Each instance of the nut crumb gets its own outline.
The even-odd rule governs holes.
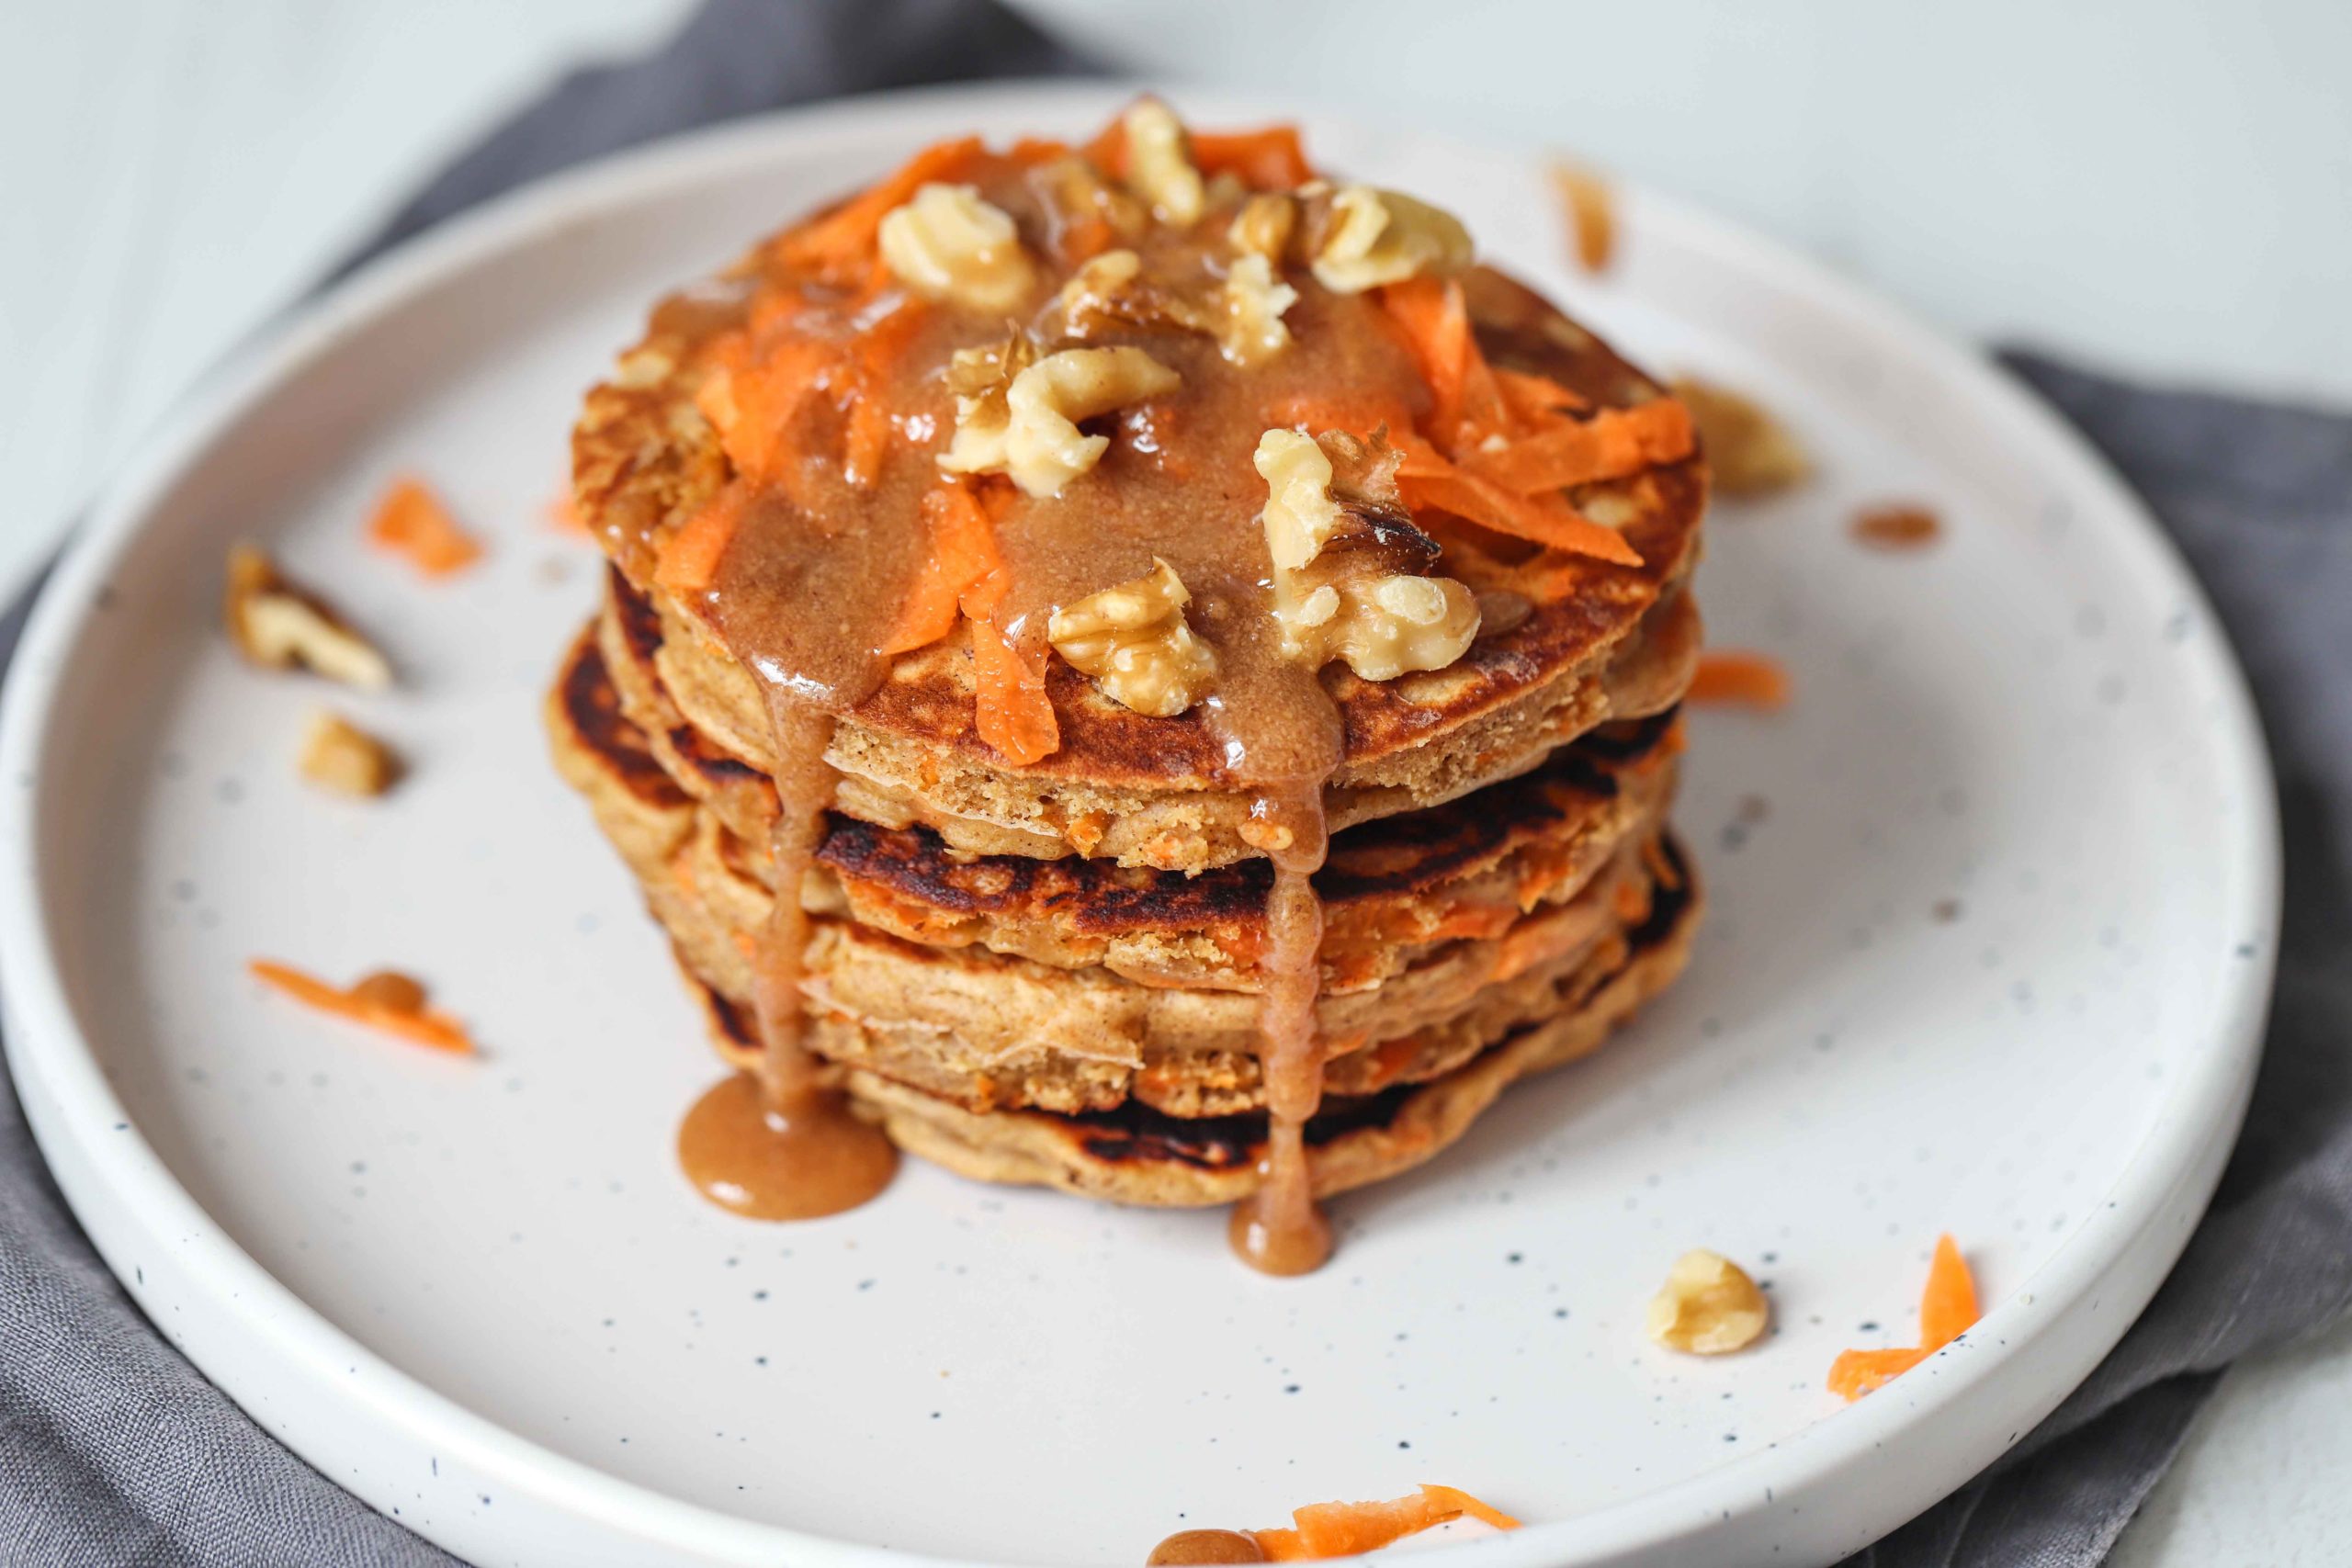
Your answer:
[[[1770,1303],[1753,1280],[1739,1266],[1712,1251],[1693,1248],[1676,1261],[1664,1286],[1648,1305],[1647,1325],[1650,1338],[1666,1348],[1694,1354],[1713,1355],[1734,1352],[1754,1342],[1763,1333],[1770,1317]]]
[[[1672,381],[1669,390],[1686,406],[1700,432],[1714,491],[1731,499],[1757,499],[1791,489],[1809,479],[1812,469],[1808,456],[1786,428],[1759,404],[1744,394],[1688,376]]]
[[[266,670],[305,669],[343,684],[368,690],[381,690],[392,683],[389,660],[318,596],[286,579],[266,553],[251,544],[238,544],[230,551],[224,604],[226,626],[232,643],[248,661]]]
[[[333,713],[322,711],[313,715],[304,740],[299,766],[303,778],[323,788],[356,797],[376,797],[389,791],[401,772],[399,760],[386,744]]]

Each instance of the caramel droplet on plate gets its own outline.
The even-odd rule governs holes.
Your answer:
[[[1160,1542],[1148,1558],[1147,1568],[1181,1568],[1185,1565],[1259,1563],[1267,1561],[1255,1538],[1239,1531],[1204,1529],[1176,1532]]]

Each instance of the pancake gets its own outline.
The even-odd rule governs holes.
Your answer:
[[[1326,904],[1323,987],[1328,992],[1357,989],[1392,975],[1429,942],[1498,935],[1511,915],[1568,897],[1642,825],[1662,816],[1672,793],[1681,730],[1672,713],[1606,728],[1547,757],[1536,770],[1450,806],[1367,823],[1334,836],[1329,863],[1315,883]],[[816,860],[830,886],[803,899],[905,940],[946,946],[976,945],[1062,967],[1096,964],[1143,983],[1255,989],[1266,945],[1265,900],[1272,875],[1262,862],[1246,862],[1191,877],[1096,861],[960,854],[929,828],[885,829],[837,811]],[[563,719],[591,745],[618,745],[639,767],[647,754],[724,827],[704,855],[732,874],[772,883],[770,858],[747,847],[764,842],[775,804],[764,779],[710,747],[662,704],[641,662],[606,660],[598,646],[576,649],[563,683],[582,710]],[[639,701],[618,701],[633,732],[627,742],[594,739],[601,712],[635,684]]]
[[[1267,1121],[1263,1113],[1199,1118],[1170,1116],[1135,1100],[1111,1111],[1080,1116],[1011,1110],[980,1113],[873,1072],[850,1069],[838,1078],[860,1112],[878,1122],[898,1145],[971,1179],[1052,1188],[1097,1200],[1144,1206],[1205,1206],[1239,1201],[1261,1186]],[[1618,964],[1581,976],[1560,1010],[1511,1033],[1433,1081],[1400,1083],[1376,1094],[1331,1098],[1306,1128],[1308,1166],[1315,1193],[1327,1196],[1386,1179],[1420,1165],[1454,1144],[1512,1082],[1589,1055],[1681,973],[1702,905],[1695,884],[1686,883],[1658,901],[1649,919],[1630,934]],[[758,1054],[748,1014],[684,969],[684,979],[723,1057],[748,1062]],[[1681,867],[1680,852],[1669,843],[1667,853]]]
[[[1645,716],[1675,704],[1695,667],[1700,628],[1685,583],[1696,558],[1706,487],[1703,461],[1692,456],[1574,492],[1582,513],[1610,519],[1643,558],[1638,569],[1545,555],[1539,571],[1502,543],[1449,540],[1445,567],[1484,592],[1521,594],[1532,606],[1519,624],[1481,638],[1448,668],[1371,682],[1335,664],[1322,677],[1344,725],[1344,757],[1327,786],[1326,811],[1334,826],[1443,802],[1528,769],[1555,747],[1610,719]],[[839,720],[824,759],[844,777],[843,807],[888,825],[921,820],[972,852],[1103,855],[1127,864],[1193,871],[1263,852],[1244,835],[1258,792],[1233,776],[1198,708],[1168,719],[1139,715],[1101,695],[1080,671],[1055,660],[1045,676],[1061,741],[1050,757],[1012,768],[977,733],[970,633],[961,626],[939,642],[895,657],[879,689]],[[630,372],[593,390],[574,437],[574,505],[659,622],[653,657],[670,695],[686,719],[727,755],[765,773],[775,763],[760,688],[699,612],[653,581],[658,548],[729,476],[717,436],[694,405],[710,343],[738,325],[748,296],[740,285],[658,310],[647,336],[622,358]],[[1657,397],[1657,387],[1522,285],[1482,268],[1464,280],[1481,341],[1497,366],[1544,375],[1610,409]]]
[[[830,1061],[857,1065],[978,1111],[1011,1105],[1074,1112],[1112,1109],[1131,1098],[1182,1116],[1220,1115],[1258,1108],[1264,1089],[1255,1049],[1257,998],[1250,992],[1138,984],[1102,965],[1059,967],[972,947],[928,945],[888,935],[844,914],[839,881],[810,877],[803,899],[815,912],[807,987],[817,1005],[810,1043]],[[1384,971],[1372,981],[1325,990],[1317,1006],[1330,1093],[1363,1093],[1447,1071],[1498,1038],[1556,1010],[1566,979],[1622,946],[1622,932],[1648,916],[1660,799],[1610,841],[1602,863],[1573,876],[1558,897],[1447,906],[1445,872],[1513,840],[1572,868],[1575,852],[1544,839],[1565,819],[1536,808],[1543,784],[1564,795],[1570,768],[1557,761],[1544,778],[1508,786],[1530,801],[1516,821],[1421,822],[1419,836],[1381,822],[1342,836],[1326,874],[1336,907],[1405,919],[1434,901],[1442,917],[1432,940],[1411,947],[1370,944]],[[582,637],[550,700],[548,717],[560,767],[587,796],[691,970],[740,1007],[752,995],[752,936],[769,920],[773,892],[741,866],[742,852],[715,818],[672,785],[611,697],[596,649]],[[1172,902],[1139,901],[1181,933],[1191,924],[1187,895],[1198,885],[1175,888]],[[837,822],[826,846],[863,849],[887,835],[860,824]],[[1617,756],[1647,758],[1630,736]],[[894,869],[922,847],[900,842]],[[918,884],[956,864],[940,856]],[[1337,964],[1351,960],[1342,924]],[[1018,860],[995,869],[1036,869]],[[1243,872],[1210,874],[1243,883]]]

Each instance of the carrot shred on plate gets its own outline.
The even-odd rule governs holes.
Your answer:
[[[592,536],[587,523],[580,511],[571,490],[568,484],[549,502],[545,515],[549,525],[557,531],[567,536],[583,539]]]
[[[265,984],[306,1005],[432,1049],[460,1055],[471,1055],[478,1049],[460,1023],[445,1014],[421,1007],[412,1011],[364,995],[358,987],[341,988],[283,964],[258,958],[249,961],[248,971]]]
[[[367,527],[370,543],[404,557],[429,577],[444,577],[466,569],[482,556],[482,547],[458,525],[452,515],[427,486],[411,475],[398,479],[379,501]]]
[[[673,594],[689,595],[706,591],[715,579],[720,559],[740,525],[748,505],[749,491],[741,483],[723,488],[661,545],[654,568],[655,583]]]
[[[778,239],[775,252],[785,264],[834,282],[854,281],[866,271],[874,252],[882,218],[908,202],[924,184],[953,181],[984,155],[982,140],[976,136],[939,142],[922,150],[900,168],[822,217]]]
[[[1588,272],[1597,274],[1606,270],[1614,257],[1617,241],[1616,204],[1612,186],[1597,172],[1564,160],[1555,160],[1549,170],[1552,185],[1567,219],[1571,246],[1580,265]]]
[[[1789,677],[1780,663],[1759,653],[1732,649],[1711,649],[1702,654],[1685,699],[1698,704],[1743,705],[1771,713],[1785,707],[1792,693]]]
[[[1868,1350],[1849,1349],[1840,1353],[1834,1361],[1826,1382],[1829,1391],[1850,1402],[1876,1389],[1924,1360],[1930,1352],[1916,1347]]]
[[[1973,1277],[1951,1235],[1945,1234],[1939,1236],[1920,1305],[1921,1344],[1928,1349],[1939,1349],[1954,1340],[1978,1321],[1980,1313]]]
[[[946,637],[958,622],[962,599],[1001,565],[991,521],[967,482],[952,479],[925,494],[921,504],[929,532],[929,550],[903,600],[896,625],[878,652],[888,657],[922,647]]]
[[[1917,1347],[1871,1350],[1849,1349],[1834,1360],[1827,1382],[1829,1391],[1850,1402],[1883,1385],[1957,1339],[1979,1320],[1980,1311],[1973,1279],[1955,1241],[1947,1232],[1938,1239],[1920,1302],[1920,1337]]]
[[[1230,172],[1245,185],[1258,191],[1287,191],[1312,180],[1315,174],[1306,156],[1298,130],[1295,125],[1280,124],[1253,130],[1231,132],[1193,132],[1190,137],[1191,160],[1204,176]]]
[[[1307,1505],[1293,1511],[1293,1528],[1251,1531],[1263,1555],[1272,1562],[1319,1560],[1363,1554],[1466,1514],[1505,1531],[1519,1528],[1519,1520],[1456,1488],[1425,1484],[1417,1492],[1396,1499]]]

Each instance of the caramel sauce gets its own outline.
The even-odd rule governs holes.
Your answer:
[[[1890,550],[1917,549],[1937,542],[1941,533],[1941,524],[1936,513],[1922,505],[1898,504],[1870,508],[1855,516],[1849,531],[1858,541],[1876,548]]]
[[[1266,1562],[1265,1554],[1254,1537],[1243,1532],[1225,1529],[1204,1529],[1176,1532],[1156,1545],[1147,1561],[1147,1568],[1193,1568],[1196,1565],[1244,1564]]]

